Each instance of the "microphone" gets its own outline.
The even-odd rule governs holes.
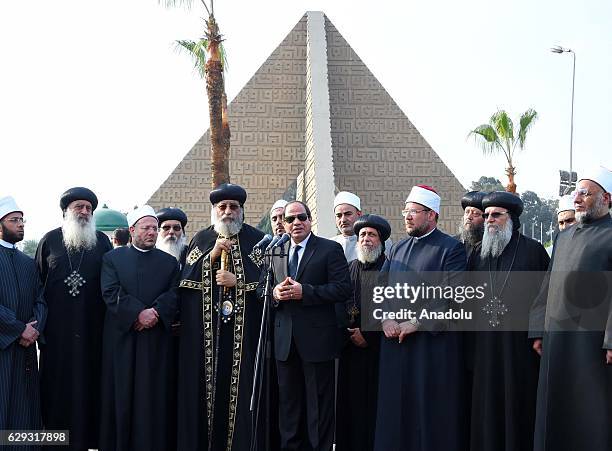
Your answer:
[[[286,233],[281,236],[281,237],[273,247],[274,248],[280,247],[290,240],[291,236],[287,233]]]
[[[268,244],[272,241],[273,238],[272,235],[268,234],[266,234],[258,243],[254,245],[254,248],[259,248],[260,250],[264,250]]]
[[[266,248],[265,251],[267,252],[271,250],[281,238],[283,236],[275,235],[271,242],[270,243]]]

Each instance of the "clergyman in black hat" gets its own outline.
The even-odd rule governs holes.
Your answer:
[[[484,287],[484,298],[478,303],[474,313],[476,317],[473,345],[473,373],[471,415],[470,450],[475,451],[532,449],[538,376],[539,357],[532,349],[532,341],[528,337],[529,317],[530,309],[538,293],[549,262],[548,254],[540,243],[521,234],[519,218],[523,210],[523,202],[517,195],[501,191],[487,194],[481,201],[484,212],[485,227],[480,253],[475,254],[470,266],[477,285]]]
[[[257,300],[256,293],[262,259],[260,253],[254,252],[254,247],[263,237],[263,233],[244,222],[244,207],[247,197],[246,191],[239,185],[225,183],[210,192],[210,200],[213,211],[213,225],[197,233],[190,242],[180,284],[181,302],[180,320],[181,334],[179,357],[178,416],[178,451],[189,451],[203,449],[250,449],[251,425],[250,399],[252,390],[254,363],[260,328],[262,303]],[[263,439],[265,434],[261,433],[258,438]]]
[[[179,262],[181,269],[184,267],[187,251],[187,242],[185,232],[185,227],[188,221],[187,216],[180,208],[173,207],[161,208],[156,214],[159,221],[159,232],[157,240],[156,247],[174,256]]]
[[[385,242],[391,235],[391,226],[383,217],[371,214],[359,216],[353,225],[354,233],[357,237],[356,250],[357,258],[349,263],[350,278],[353,286],[353,295],[344,303],[349,320],[348,328],[349,340],[341,351],[338,370],[336,426],[336,446],[337,450],[373,450],[377,410],[378,378],[381,331],[366,331],[361,320],[366,317],[366,313],[362,314],[362,293],[372,293],[375,277],[366,277],[379,272],[385,261]]]
[[[40,358],[41,370],[41,397],[43,422],[47,430],[70,430],[70,447],[76,450],[98,448],[98,433],[100,421],[100,382],[103,328],[105,307],[101,292],[100,277],[103,255],[113,248],[106,234],[96,230],[93,212],[98,204],[98,198],[89,188],[75,187],[64,192],[59,199],[63,217],[62,226],[47,233],[39,243],[36,254],[36,262],[44,285],[44,296],[48,306],[48,320],[43,334],[46,342],[41,348]]]
[[[469,191],[461,198],[461,205],[464,212],[459,230],[459,234],[454,237],[465,245],[468,261],[470,260],[473,253],[479,251],[484,229],[484,224],[482,200],[487,193],[478,191]]]

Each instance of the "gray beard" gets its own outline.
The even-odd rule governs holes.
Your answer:
[[[495,226],[496,230],[492,231],[488,228],[492,226],[485,225],[482,241],[481,256],[483,258],[490,256],[493,258],[499,257],[512,238],[513,225],[512,221],[509,217],[506,224],[503,228]]]
[[[62,226],[63,240],[64,245],[69,252],[91,249],[97,245],[96,225],[93,216],[88,220],[84,220],[70,210],[66,210]]]
[[[228,223],[226,223],[221,220],[217,219],[214,224],[214,229],[216,233],[225,237],[230,237],[238,234],[241,229],[243,224],[243,220],[242,215],[241,217]]]
[[[357,259],[362,263],[373,263],[379,258],[382,253],[383,245],[381,244],[372,249],[368,249],[361,246],[358,243],[356,247],[357,253]]]
[[[605,211],[607,206],[604,199],[602,193],[600,193],[597,199],[591,207],[585,211],[577,212],[576,210],[575,215],[576,221],[582,224],[590,223],[600,217],[605,216],[598,213]]]
[[[466,229],[463,223],[459,226],[459,232],[460,238],[462,243],[466,243],[472,246],[474,246],[482,241],[484,230],[484,222],[480,227],[475,227],[471,225]]]
[[[184,235],[177,240],[170,236],[163,238],[159,234],[158,236],[156,246],[159,249],[173,256],[179,261],[183,250],[186,245],[186,238]]]

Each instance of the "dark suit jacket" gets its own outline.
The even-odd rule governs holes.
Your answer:
[[[293,338],[298,354],[304,362],[321,362],[331,360],[337,356],[341,340],[341,331],[338,327],[335,312],[335,304],[344,302],[351,294],[352,288],[347,263],[341,244],[311,234],[301,259],[296,279],[302,285],[303,297],[300,301],[281,301],[276,309],[274,333],[275,359],[283,361],[287,360]],[[287,278],[287,258],[273,257],[273,265],[275,277],[274,286]],[[288,255],[291,241],[284,246],[285,255]]]

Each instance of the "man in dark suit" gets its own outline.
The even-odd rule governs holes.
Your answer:
[[[285,229],[292,239],[283,247],[288,258],[273,257],[275,279],[274,298],[278,303],[275,319],[274,340],[279,386],[279,421],[282,450],[331,450],[333,442],[334,418],[334,358],[338,355],[340,340],[340,330],[337,326],[334,304],[343,302],[351,295],[351,286],[347,263],[341,245],[332,241],[311,234],[311,212],[303,202],[293,201],[286,205],[284,212]]]

